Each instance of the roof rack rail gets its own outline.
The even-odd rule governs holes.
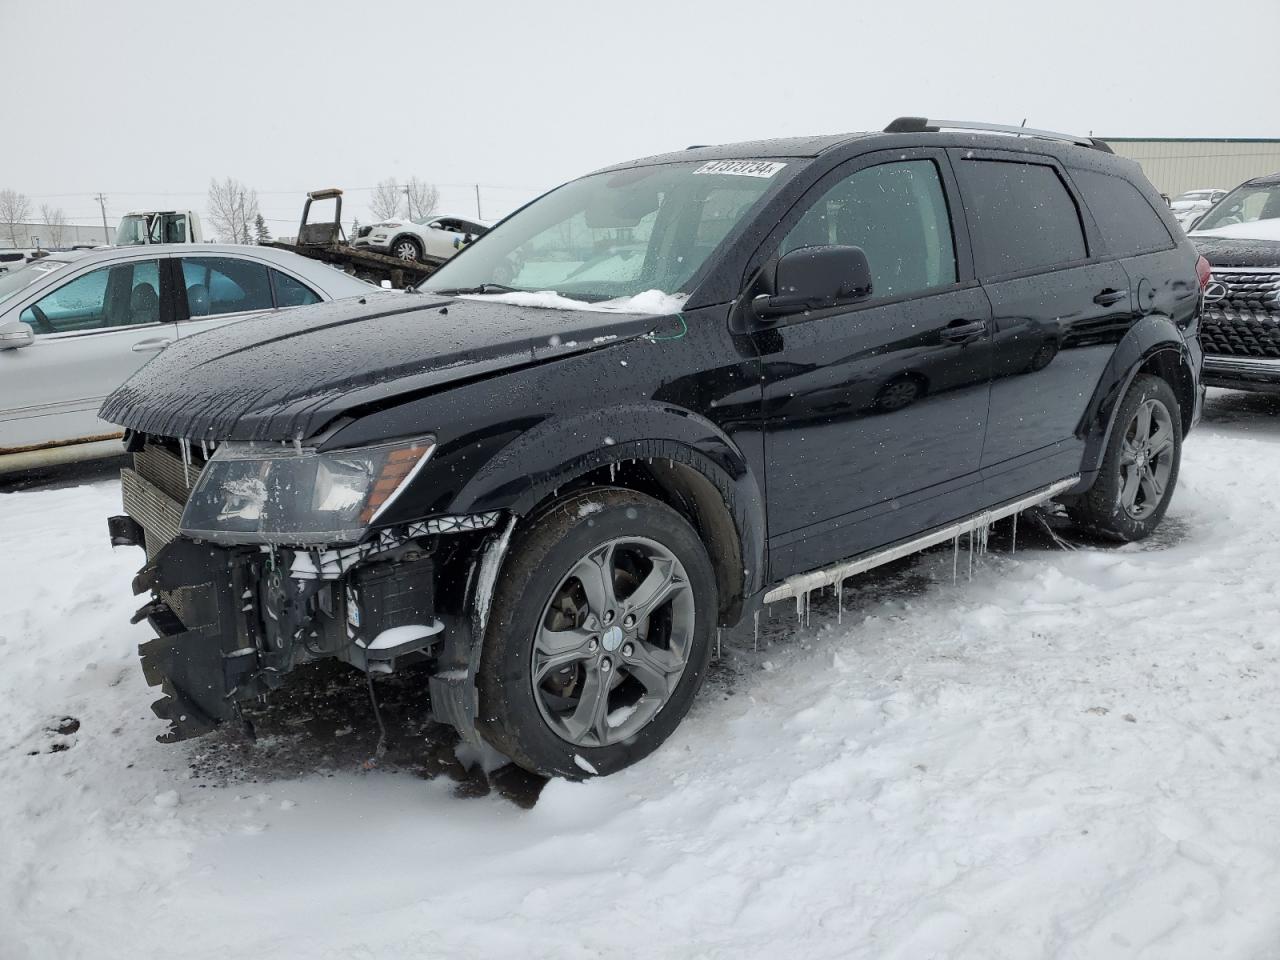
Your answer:
[[[1022,136],[1066,142],[1088,147],[1112,154],[1112,149],[1105,141],[1095,138],[1025,127],[970,121],[934,120],[921,117],[898,117],[883,129],[885,133],[938,132],[942,130],[956,130],[995,133],[1016,136]]]

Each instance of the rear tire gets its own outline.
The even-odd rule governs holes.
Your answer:
[[[1081,527],[1111,539],[1127,542],[1144,539],[1156,529],[1164,516],[1174,491],[1179,470],[1182,439],[1182,422],[1176,394],[1167,382],[1155,376],[1140,374],[1135,379],[1120,404],[1098,476],[1091,489],[1067,505],[1069,516]]]
[[[707,672],[718,609],[716,580],[706,549],[693,527],[671,508],[649,496],[625,489],[597,488],[570,494],[539,515],[512,543],[495,588],[477,679],[480,702],[479,731],[490,744],[528,771],[574,779],[613,773],[644,758],[666,740],[687,712]]]

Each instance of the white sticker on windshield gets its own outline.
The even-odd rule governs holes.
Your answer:
[[[747,176],[761,178],[770,178],[787,165],[785,162],[754,160],[721,160],[708,162],[693,172],[695,174],[713,174]]]

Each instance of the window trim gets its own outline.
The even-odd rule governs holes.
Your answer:
[[[1065,166],[1052,154],[1029,151],[1010,151],[994,149],[959,148],[951,147],[947,151],[956,169],[957,186],[966,212],[970,205],[960,183],[959,164],[968,161],[988,161],[1018,163],[1050,167],[1057,175],[1065,190],[1075,206],[1087,252],[1085,258],[986,276],[980,276],[977,263],[980,240],[973,238],[973,265],[975,277],[982,283],[995,283],[1057,272],[1115,260],[1114,256],[1106,253],[1095,222],[1076,185],[1067,175]]]
[[[936,147],[909,147],[900,149],[872,151],[854,156],[833,166],[807,187],[779,219],[748,258],[743,274],[739,297],[749,289],[752,282],[763,266],[775,257],[782,241],[805,213],[837,183],[863,170],[892,163],[926,160],[934,164],[942,190],[950,224],[956,268],[956,281],[950,284],[888,297],[874,297],[855,303],[780,319],[779,325],[789,325],[857,311],[945,294],[978,286],[976,268],[967,220],[961,202],[958,182],[945,149]]]

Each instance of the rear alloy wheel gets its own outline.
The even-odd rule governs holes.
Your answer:
[[[1121,403],[1098,477],[1091,489],[1068,507],[1069,514],[1081,525],[1114,539],[1129,541],[1142,539],[1155,530],[1166,511],[1176,483],[1180,462],[1182,435],[1179,407],[1172,389],[1163,379],[1147,375],[1139,375]]]
[[[496,588],[478,679],[481,701],[481,732],[496,747],[523,767],[542,774],[573,777],[614,772],[644,757],[666,739],[688,709],[707,669],[716,614],[716,586],[710,562],[696,532],[679,514],[654,499],[629,490],[597,489],[571,495],[538,518],[512,546]]]
[[[421,246],[412,238],[404,237],[396,240],[392,247],[392,256],[398,259],[406,261],[416,261],[421,260],[422,255]]]

